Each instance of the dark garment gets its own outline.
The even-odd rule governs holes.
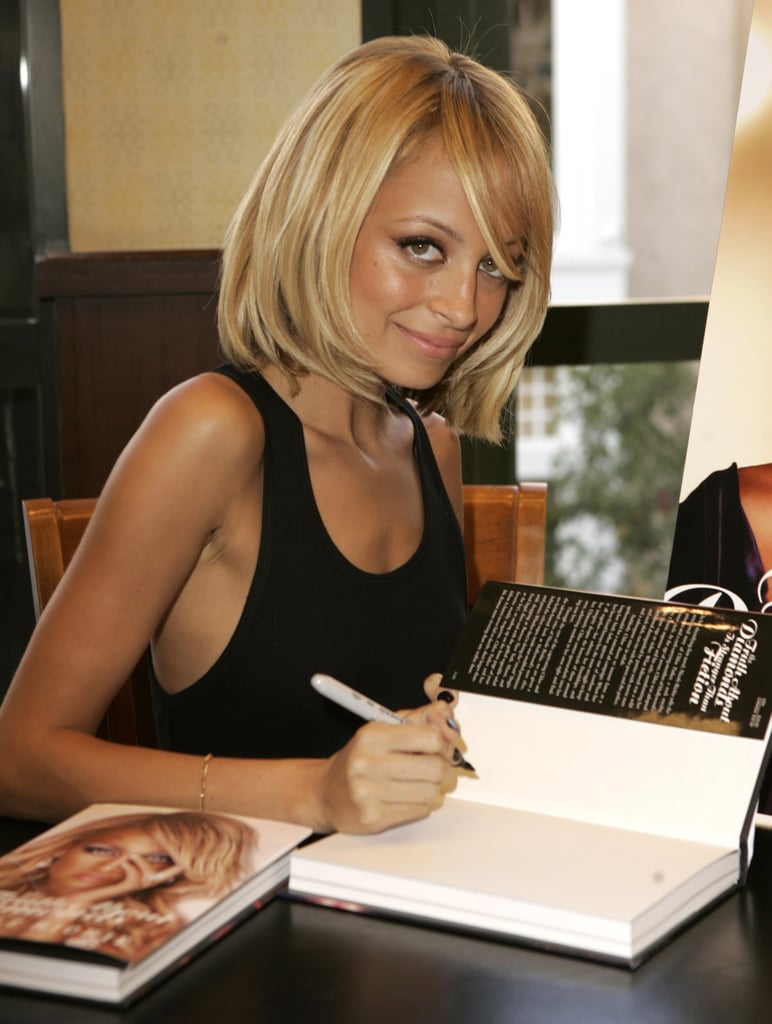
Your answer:
[[[412,420],[424,505],[424,532],[417,551],[403,566],[384,574],[370,574],[351,565],[332,543],[317,509],[310,481],[302,426],[296,415],[261,376],[222,366],[219,370],[243,387],[262,414],[266,432],[262,539],[255,573],[240,621],[223,654],[200,680],[177,694],[167,695],[153,677],[153,698],[160,744],[164,748],[191,753],[254,757],[325,757],[345,744],[362,721],[315,693],[308,682],[315,671],[329,673],[391,708],[407,708],[426,703],[421,683],[429,673],[443,671],[466,616],[466,564],[461,531],[444,487],[423,424],[413,408],[391,392],[388,399]]]
[[[717,585],[729,591],[742,602],[741,607],[757,611],[761,609],[758,587],[764,571],[755,539],[740,501],[738,467],[734,463],[725,469],[713,472],[695,488],[679,506],[668,580],[668,594],[676,587],[688,586],[689,590],[676,594],[675,599],[693,603],[713,602]],[[739,606],[729,595],[720,595],[717,604],[722,607]]]

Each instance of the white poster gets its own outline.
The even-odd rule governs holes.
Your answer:
[[[666,594],[668,600],[772,612],[772,329],[772,0],[756,0],[752,19],[714,279],[711,294]]]

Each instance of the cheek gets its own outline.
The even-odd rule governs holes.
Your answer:
[[[352,306],[358,319],[373,317],[380,319],[418,301],[420,288],[415,278],[389,265],[388,261],[373,259],[366,264],[361,263],[352,270],[350,281]]]
[[[487,333],[499,320],[506,306],[508,295],[506,289],[482,296],[478,301],[478,325],[477,338]]]
[[[49,884],[53,884],[66,885],[69,875],[77,872],[78,868],[78,864],[73,864],[71,860],[53,862],[48,872],[48,878]]]
[[[491,296],[488,305],[488,311],[491,324],[496,322],[504,312],[510,295],[509,289],[505,286],[501,286],[496,293]]]
[[[420,298],[421,290],[420,277],[392,268],[387,268],[381,277],[379,291],[381,302],[396,308],[411,305]]]
[[[68,870],[73,864],[77,865],[82,858],[78,853],[72,851],[56,856],[52,861],[48,872],[52,874],[56,872]]]

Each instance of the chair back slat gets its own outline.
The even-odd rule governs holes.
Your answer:
[[[51,597],[85,532],[96,504],[96,499],[66,499],[54,502],[50,498],[26,499],[22,504],[35,615],[39,617]],[[113,699],[99,730],[99,735],[117,742],[136,745],[157,746],[148,678],[143,658]]]
[[[474,602],[485,580],[494,580],[542,585],[544,581],[544,569],[546,545],[546,515],[547,485],[543,483],[522,483],[518,485],[465,485],[463,489],[464,499],[464,538],[467,556],[468,589],[470,606]]]

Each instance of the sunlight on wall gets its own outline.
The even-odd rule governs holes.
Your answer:
[[[752,29],[749,39],[744,75],[738,113],[738,124],[754,115],[772,99],[772,47],[763,22],[759,19],[760,23]]]
[[[65,113],[67,190],[71,250],[78,251],[219,247],[230,217],[281,123],[321,72],[360,41],[360,5],[358,0],[61,0],[63,85]]]

